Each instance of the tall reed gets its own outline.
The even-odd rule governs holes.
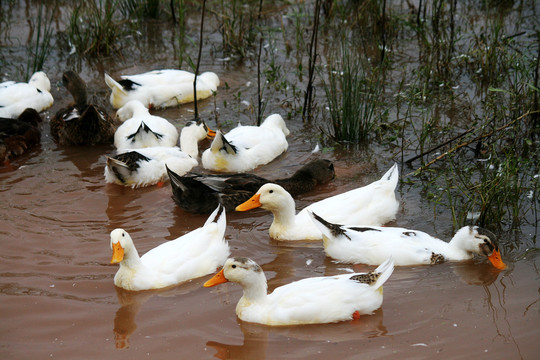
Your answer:
[[[370,133],[379,115],[376,111],[382,92],[381,80],[377,69],[366,70],[363,66],[358,54],[351,51],[348,45],[342,42],[334,56],[330,57],[328,66],[327,79],[324,84],[324,88],[330,116],[332,136],[339,141],[346,141],[358,143],[367,143]]]

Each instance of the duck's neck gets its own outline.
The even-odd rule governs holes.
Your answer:
[[[180,147],[183,152],[191,156],[192,158],[197,159],[199,151],[198,150],[198,143],[201,139],[195,134],[190,131],[183,130],[180,135]]]
[[[455,257],[454,261],[455,260],[463,260],[472,258],[474,250],[471,246],[471,236],[469,227],[466,227],[459,230],[450,241],[448,244]]]
[[[142,262],[140,258],[137,250],[133,244],[130,248],[126,248],[124,254],[124,258],[120,264],[120,267],[124,267],[127,269],[134,269],[138,267],[142,266]]]
[[[267,282],[264,273],[261,272],[259,276],[255,279],[251,279],[250,283],[242,283],[243,289],[243,295],[238,304],[242,303],[244,307],[245,306],[257,302],[261,302],[266,298],[267,294]]]
[[[266,208],[272,212],[274,216],[274,219],[272,223],[269,231],[271,237],[275,238],[279,238],[279,234],[280,234],[294,227],[295,223],[296,213],[294,200],[290,197],[288,198],[282,203],[278,207]]]
[[[86,86],[83,84],[77,84],[72,86],[70,90],[75,101],[76,106],[81,107],[81,108],[86,106],[87,104],[87,95]]]

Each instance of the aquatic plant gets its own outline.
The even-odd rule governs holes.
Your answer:
[[[122,0],[95,0],[73,5],[69,25],[66,31],[68,37],[71,44],[79,54],[83,55],[92,56],[109,55],[115,52],[119,52],[120,40],[127,30],[124,26],[127,21],[115,15],[121,8]]]
[[[259,33],[258,28],[256,25],[257,20],[260,16],[262,4],[262,0],[251,0],[247,1],[229,0],[221,0],[219,5],[210,9],[215,15],[218,20],[222,41],[222,49],[225,54],[236,56],[243,58],[247,56],[249,51],[254,49],[257,42],[257,37]]]
[[[331,130],[330,135],[338,141],[346,141],[358,143],[365,143],[369,138],[371,130],[379,115],[376,111],[382,91],[380,72],[376,69],[367,68],[357,54],[351,51],[346,43],[342,42],[335,54],[329,57],[327,71],[327,80],[323,83],[331,122]]]
[[[37,19],[29,19],[30,31],[30,37],[32,41],[31,47],[28,48],[29,55],[26,70],[26,77],[27,79],[35,72],[43,69],[44,63],[51,50],[51,41],[54,35],[53,30],[53,22],[55,15],[56,7],[50,8],[44,5],[43,1],[40,1],[39,6]]]

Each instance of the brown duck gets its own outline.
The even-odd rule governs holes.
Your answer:
[[[41,132],[38,126],[42,119],[36,110],[31,108],[27,108],[19,115],[17,119],[5,118],[0,118],[0,162],[5,165],[9,164],[10,160],[22,154],[31,148],[40,143]]]
[[[54,117],[50,120],[51,134],[58,143],[64,145],[84,145],[107,144],[113,142],[114,134],[117,126],[115,121],[109,117],[105,110],[93,104],[88,104],[86,85],[80,76],[73,71],[69,70],[63,74],[62,81],[73,97],[75,102],[71,105],[58,111]]]
[[[327,183],[335,177],[334,167],[331,161],[324,159],[320,159],[309,162],[288,178],[269,180],[253,174],[243,173],[239,174],[219,175],[189,173],[184,176],[180,176],[167,168],[172,188],[173,198],[180,208],[190,213],[208,213],[214,210],[219,203],[224,206],[227,211],[234,211],[236,206],[248,200],[263,185],[270,182],[277,183],[287,190],[293,197],[313,190],[318,185]]]

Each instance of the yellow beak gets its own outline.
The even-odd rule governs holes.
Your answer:
[[[250,199],[243,203],[239,205],[234,209],[237,211],[245,211],[259,207],[263,206],[260,202],[260,194],[254,194]]]
[[[124,256],[124,250],[120,244],[120,242],[119,242],[112,244],[113,256],[112,254],[111,264],[115,264],[120,262],[123,260]]]
[[[212,287],[229,281],[224,277],[224,270],[222,269],[210,279],[203,284],[204,287]]]

